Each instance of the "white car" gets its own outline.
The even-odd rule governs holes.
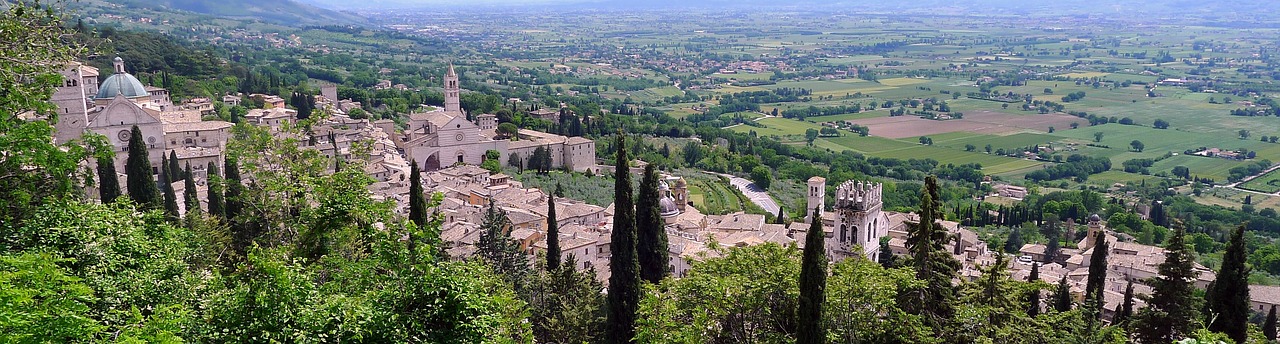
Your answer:
[[[1030,264],[1034,261],[1033,260],[1031,256],[1024,255],[1019,257],[1018,256],[1017,260],[1019,263],[1026,264]]]

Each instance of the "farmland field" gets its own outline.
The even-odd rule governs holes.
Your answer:
[[[1267,193],[1273,193],[1280,192],[1280,170],[1276,170],[1268,173],[1241,184],[1237,186],[1243,189]]]

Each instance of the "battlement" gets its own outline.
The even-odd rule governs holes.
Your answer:
[[[857,211],[864,211],[879,207],[882,199],[882,184],[869,182],[855,181],[850,180],[843,183],[836,189],[836,201],[835,208],[840,209],[849,209]]]

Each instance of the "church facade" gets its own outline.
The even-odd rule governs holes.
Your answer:
[[[563,168],[578,171],[588,170],[595,166],[595,143],[591,140],[579,137],[569,137],[530,130],[520,130],[513,138],[503,137],[497,133],[497,119],[493,114],[480,114],[475,116],[475,122],[468,120],[460,105],[460,89],[456,72],[451,65],[444,79],[445,108],[410,115],[408,126],[398,141],[408,159],[417,163],[423,170],[432,171],[458,164],[481,165],[488,151],[498,151],[500,163],[509,167],[513,153],[524,164],[538,147],[551,150],[552,168]]]
[[[55,138],[60,144],[77,139],[87,132],[103,135],[114,148],[116,169],[123,173],[129,144],[132,137],[132,126],[140,128],[154,173],[158,173],[162,158],[172,150],[178,157],[180,167],[190,163],[194,174],[203,177],[208,162],[220,162],[231,124],[223,121],[201,121],[198,112],[192,114],[173,105],[166,89],[145,86],[135,77],[126,71],[124,61],[117,57],[113,62],[113,74],[98,83],[99,70],[79,63],[71,63],[62,72],[65,82],[57,88],[51,100],[57,108],[58,119],[55,125]]]

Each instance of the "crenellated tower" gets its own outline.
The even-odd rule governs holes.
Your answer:
[[[826,242],[833,259],[838,260],[860,255],[871,259],[878,250],[880,238],[888,234],[888,220],[882,211],[882,198],[883,184],[851,180],[843,183],[836,189],[834,234]]]

